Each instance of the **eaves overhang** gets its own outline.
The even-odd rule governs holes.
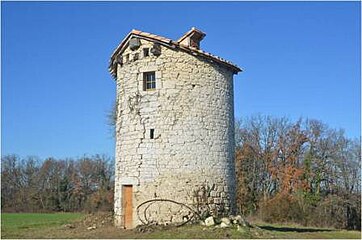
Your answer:
[[[209,61],[217,63],[233,71],[234,75],[243,70],[237,66],[237,65],[220,57],[214,55],[210,53],[203,51],[203,50],[185,46],[180,44],[179,43],[167,38],[153,34],[133,29],[121,42],[118,46],[113,52],[110,59],[109,66],[109,70],[112,76],[116,77],[117,66],[116,57],[120,54],[127,48],[129,40],[133,37],[135,37],[157,43],[169,48],[174,49],[178,49],[182,51],[186,52],[194,56],[198,56],[204,58]]]

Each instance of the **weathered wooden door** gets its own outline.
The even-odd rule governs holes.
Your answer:
[[[132,185],[125,185],[123,186],[122,197],[123,206],[124,222],[124,227],[127,229],[132,228],[133,216],[133,207],[132,198],[133,194]]]

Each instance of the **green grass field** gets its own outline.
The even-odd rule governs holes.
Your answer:
[[[361,239],[361,232],[319,228],[313,228],[290,225],[281,225],[261,223],[256,224],[259,228],[244,229],[244,231],[237,231],[236,228],[227,228],[223,229],[212,227],[206,227],[199,225],[189,225],[178,228],[174,227],[168,227],[164,229],[159,229],[149,232],[142,233],[135,230],[129,230],[117,229],[110,222],[106,224],[97,224],[102,222],[102,215],[86,215],[78,213],[64,213],[42,214],[18,213],[14,214],[10,213],[3,213],[1,216],[1,238],[98,238],[106,238],[110,239],[121,238],[161,238],[165,239],[176,238],[204,238],[213,239],[238,238],[262,238],[266,239],[279,238],[283,238],[290,239],[294,238],[331,239]],[[89,221],[97,223],[96,229],[88,230]],[[64,227],[65,224],[72,224],[71,228]]]
[[[35,232],[43,231],[45,229],[50,230],[71,222],[82,217],[84,214],[76,213],[15,213],[1,213],[1,237],[4,238],[10,237],[11,238],[31,237],[31,235]]]

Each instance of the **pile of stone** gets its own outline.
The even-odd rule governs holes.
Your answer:
[[[223,228],[236,227],[238,231],[243,231],[247,228],[250,228],[251,226],[242,216],[238,215],[236,216],[223,217],[219,219],[212,216],[211,216],[200,222],[200,224],[206,226],[210,227],[213,226],[216,228]]]

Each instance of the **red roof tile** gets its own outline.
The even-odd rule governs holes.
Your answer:
[[[114,62],[115,58],[119,53],[123,51],[123,49],[128,41],[132,36],[137,36],[151,41],[158,42],[166,46],[173,48],[178,48],[187,52],[194,55],[198,55],[206,58],[206,59],[214,61],[222,65],[231,69],[235,73],[242,71],[239,67],[231,62],[219,57],[199,49],[192,48],[178,44],[182,39],[193,31],[198,29],[192,29],[188,32],[176,42],[168,38],[145,32],[133,29],[122,41],[118,46],[113,53],[111,57],[109,69],[112,75],[115,76],[115,69]],[[200,33],[204,34],[199,29]]]

